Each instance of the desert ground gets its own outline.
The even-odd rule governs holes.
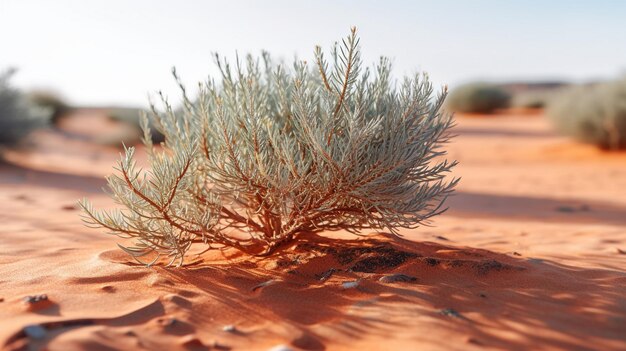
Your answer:
[[[462,178],[455,195],[448,200],[449,211],[433,219],[432,226],[403,231],[402,239],[381,232],[359,237],[334,232],[318,237],[305,237],[295,246],[274,258],[251,258],[232,251],[207,253],[190,259],[184,268],[145,267],[136,263],[115,245],[123,239],[83,226],[75,201],[87,196],[100,208],[114,205],[102,190],[121,149],[91,142],[96,133],[118,128],[98,110],[75,110],[61,122],[60,129],[35,132],[27,149],[6,152],[0,170],[0,349],[13,350],[280,350],[626,350],[626,153],[608,153],[556,135],[540,111],[506,111],[492,117],[457,115],[456,138],[447,146],[450,157],[461,162],[453,174]]]

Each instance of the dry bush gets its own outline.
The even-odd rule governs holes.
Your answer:
[[[452,91],[446,103],[446,107],[453,111],[469,113],[493,113],[495,110],[508,107],[511,98],[510,94],[503,89],[495,85],[486,83],[470,83],[458,87]]]
[[[47,109],[38,107],[31,104],[24,94],[11,86],[9,81],[15,71],[11,69],[4,72],[0,72],[0,145],[8,146],[12,146],[18,143],[29,133],[35,128],[44,124],[49,117],[51,112]]]
[[[141,115],[147,112],[140,108],[124,107],[108,108],[108,117],[114,120],[122,122],[126,124],[130,127],[138,131],[137,136],[129,131],[126,139],[122,140],[126,145],[131,145],[140,141],[142,133],[141,132]],[[153,143],[160,143],[164,141],[164,135],[150,123],[150,132]],[[119,145],[120,140],[116,141]]]
[[[549,105],[550,101],[556,97],[559,93],[559,89],[538,89],[536,90],[531,90],[514,93],[510,102],[511,107],[528,108],[533,108],[537,109],[541,108],[545,108]]]
[[[553,122],[558,130],[564,134],[571,136],[581,141],[594,144],[607,149],[617,149],[626,148],[626,78],[616,81],[591,85],[573,87],[567,90],[551,101],[547,111],[549,117]]]
[[[146,172],[138,169],[133,159],[134,149],[129,148],[118,164],[118,174],[108,177],[109,187],[116,202],[124,206],[125,210],[95,211],[87,200],[82,202],[88,225],[105,228],[116,235],[134,240],[134,246],[122,248],[141,262],[155,262],[167,255],[170,264],[182,264],[185,254],[194,243],[203,243],[207,249],[235,248],[251,255],[270,255],[303,236],[325,231],[346,230],[355,234],[365,229],[387,229],[394,233],[400,228],[414,228],[443,211],[443,201],[452,191],[458,180],[445,177],[456,163],[445,160],[442,145],[447,142],[452,117],[440,111],[447,91],[435,94],[426,74],[396,82],[390,76],[390,61],[384,58],[371,70],[361,67],[359,40],[354,29],[352,33],[332,49],[329,63],[319,47],[314,51],[316,64],[311,67],[305,62],[295,62],[291,67],[274,63],[266,52],[258,59],[248,55],[243,62],[237,60],[234,67],[216,55],[216,61],[221,73],[218,79],[201,84],[198,98],[192,103],[181,84],[184,104],[183,113],[175,113],[166,99],[162,98],[166,112],[161,114],[153,105],[153,118],[156,126],[166,137],[163,150],[152,146],[147,118],[142,121],[151,169]]]
[[[46,109],[50,111],[50,122],[55,125],[63,115],[69,112],[71,108],[64,100],[61,96],[53,91],[49,90],[43,90],[39,89],[37,90],[32,90],[28,92],[27,96],[30,102],[36,106]]]

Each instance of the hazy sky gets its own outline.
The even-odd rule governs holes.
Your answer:
[[[578,81],[609,78],[626,73],[626,1],[592,0],[540,0],[376,1],[300,1],[290,0],[272,1],[110,0],[96,1],[76,0],[0,0],[0,69],[9,66],[19,67],[14,83],[23,88],[54,88],[75,104],[146,104],[148,93],[162,89],[176,101],[178,96],[169,72],[174,64],[189,86],[214,72],[210,54],[215,51],[232,58],[236,51],[257,53],[263,48],[280,57],[290,59],[297,54],[299,58],[310,59],[315,44],[326,47],[347,34],[352,24],[359,28],[365,63],[373,63],[381,54],[394,58],[396,76],[423,70],[429,72],[434,82],[454,85],[474,79],[500,80],[560,79]]]

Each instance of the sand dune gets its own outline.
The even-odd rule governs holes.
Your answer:
[[[8,350],[268,350],[279,345],[295,350],[626,350],[626,153],[607,154],[554,135],[541,115],[511,114],[485,119],[460,116],[456,140],[449,146],[450,154],[461,162],[455,174],[463,177],[457,194],[449,200],[450,210],[434,220],[434,226],[403,232],[403,239],[381,233],[358,238],[342,232],[307,237],[275,258],[249,258],[231,250],[192,257],[184,269],[139,266],[114,245],[122,240],[82,226],[74,202],[87,195],[99,206],[112,205],[101,189],[119,150],[91,144],[79,124],[102,117],[97,110],[78,111],[68,122],[73,133],[39,131],[30,150],[7,152],[7,163],[0,165],[0,348]]]

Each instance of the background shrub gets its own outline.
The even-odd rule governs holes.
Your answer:
[[[548,109],[548,116],[552,120],[558,131],[584,142],[591,143],[603,148],[612,149],[626,148],[626,77],[621,80],[591,85],[573,87],[563,92],[550,103]]]
[[[511,97],[510,103],[510,107],[523,108],[545,108],[550,100],[562,89],[568,86],[569,83],[562,81],[514,81],[499,83],[496,86],[509,93]]]
[[[51,123],[56,124],[61,116],[65,114],[71,110],[70,106],[57,94],[51,91],[43,90],[33,90],[28,92],[27,96],[30,102],[36,106],[48,110],[50,114],[50,119]]]
[[[498,109],[504,108],[508,107],[510,96],[505,90],[495,85],[486,83],[472,83],[464,85],[458,87],[452,91],[447,99],[446,106],[453,111],[471,113],[491,113]]]
[[[140,108],[124,107],[118,107],[114,108],[109,108],[107,113],[110,118],[127,124],[135,130],[129,131],[124,135],[124,142],[128,145],[133,145],[140,141],[142,135],[141,128],[141,115],[148,112]],[[162,143],[165,139],[164,135],[156,128],[152,122],[149,125],[151,137],[153,143]],[[182,111],[178,112],[182,114]]]
[[[546,108],[549,104],[550,100],[557,96],[559,92],[557,89],[551,89],[549,90],[546,89],[542,90],[531,90],[519,92],[512,94],[512,97],[510,105],[511,107],[528,108],[535,108],[533,109]]]
[[[52,110],[36,106],[31,103],[26,96],[10,85],[10,79],[15,70],[11,69],[0,74],[0,145],[14,145],[35,128],[39,126],[44,125],[46,120],[50,117]]]

